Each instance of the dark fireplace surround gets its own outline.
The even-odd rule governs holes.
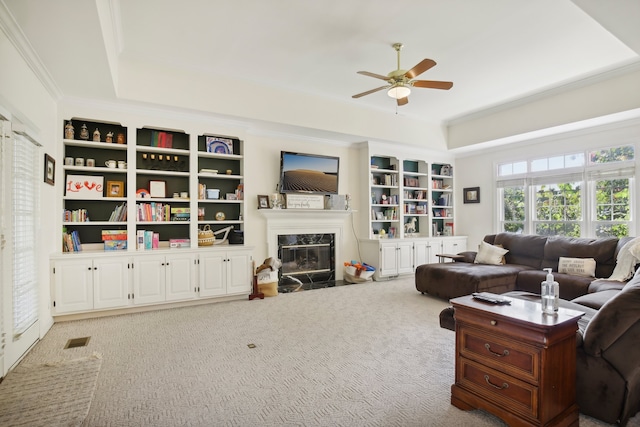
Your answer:
[[[335,256],[335,235],[331,233],[300,233],[296,234],[277,235],[278,251],[278,258],[283,262],[279,272],[279,291],[283,293],[329,286],[334,286],[336,277],[335,267],[336,263]]]

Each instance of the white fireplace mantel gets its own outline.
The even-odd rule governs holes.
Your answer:
[[[336,267],[336,280],[343,280],[343,268],[339,268],[344,262],[342,255],[346,221],[354,211],[344,210],[287,209],[260,209],[259,211],[266,220],[267,248],[269,256],[277,256],[279,235],[300,234],[334,234]]]

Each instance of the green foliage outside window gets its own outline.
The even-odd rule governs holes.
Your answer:
[[[525,201],[525,189],[522,187],[505,187],[503,193],[503,206],[504,210],[503,215],[504,221],[503,225],[504,231],[518,233],[523,233],[524,231],[525,214],[526,210]]]
[[[590,163],[595,164],[616,162],[632,160],[634,159],[634,146],[623,146],[619,147],[597,150],[589,153],[589,157]]]
[[[574,237],[580,237],[581,233],[580,224],[571,221],[581,221],[582,217],[581,202],[581,183],[558,183],[560,184],[543,185],[536,187],[535,200],[536,214],[536,234],[547,235],[562,235]]]

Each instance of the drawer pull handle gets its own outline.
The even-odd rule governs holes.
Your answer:
[[[490,381],[489,382],[489,377],[488,375],[484,375],[484,380],[485,378],[486,383],[495,388],[500,390],[507,389],[509,385],[506,382],[501,385],[503,386],[499,386],[494,384]]]
[[[485,344],[485,348],[492,354],[498,357],[502,357],[510,355],[509,354],[509,352],[506,348],[502,353],[498,353],[491,350],[490,344],[486,343]]]

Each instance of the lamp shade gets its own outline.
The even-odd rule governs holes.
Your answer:
[[[410,93],[411,92],[410,88],[403,85],[398,85],[391,87],[388,91],[388,96],[393,97],[391,98],[399,99],[407,97]]]

